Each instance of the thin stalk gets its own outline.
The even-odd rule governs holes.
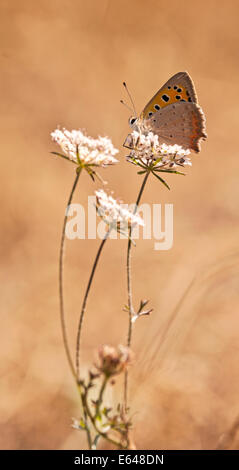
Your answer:
[[[102,432],[97,426],[96,421],[96,419],[92,414],[88,404],[87,397],[87,396],[82,397],[82,395],[81,395],[83,406],[86,411],[87,416],[89,417],[92,424],[94,428],[97,433],[98,434],[112,444],[119,448],[123,449],[127,449],[128,445],[125,446],[118,441],[108,436],[107,433]]]
[[[100,391],[98,401],[97,399],[97,404],[95,414],[95,419],[96,419],[99,413],[101,404],[102,404],[103,394],[109,378],[106,376],[105,376],[103,381],[102,384]]]
[[[130,226],[129,231],[129,235],[127,253],[127,280],[128,302],[129,320],[128,325],[127,346],[130,347],[132,339],[132,316],[134,312],[132,297],[132,288],[131,265],[131,250],[132,242],[131,235],[132,229]],[[147,181],[150,172],[148,171],[145,176],[140,189],[135,206],[134,210],[134,214],[136,213]],[[126,412],[127,406],[128,384],[128,372],[126,369],[124,379],[124,408]]]
[[[85,423],[86,427],[87,439],[89,450],[93,449],[92,448],[92,442],[91,437],[90,430],[88,426],[88,422],[87,413],[85,409],[83,409]],[[82,403],[83,405],[83,402]]]
[[[81,311],[78,328],[77,332],[76,349],[76,375],[78,381],[80,378],[80,350],[81,334],[83,321],[87,302],[88,297],[95,272],[102,250],[107,239],[110,233],[110,231],[108,231],[105,235],[101,243],[96,256],[92,269],[86,290],[83,301]]]
[[[73,185],[67,204],[67,208],[65,214],[63,225],[61,240],[60,248],[59,265],[59,288],[60,310],[61,327],[62,331],[63,341],[65,351],[69,366],[74,377],[76,379],[76,374],[73,362],[70,351],[67,335],[65,317],[64,300],[63,277],[63,260],[65,240],[65,230],[67,221],[69,205],[70,205],[77,185],[81,171],[81,168],[77,172]]]

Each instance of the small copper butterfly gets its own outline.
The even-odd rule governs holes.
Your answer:
[[[144,133],[151,131],[158,136],[160,144],[165,143],[171,145],[177,144],[186,149],[190,149],[196,152],[200,152],[200,141],[207,138],[205,123],[205,116],[201,108],[198,104],[197,96],[193,82],[191,78],[187,72],[179,72],[169,79],[159,90],[153,97],[145,107],[139,117],[131,117],[128,122],[133,129]]]

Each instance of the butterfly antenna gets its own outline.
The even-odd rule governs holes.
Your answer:
[[[135,116],[137,116],[137,114],[135,106],[131,95],[126,84],[126,82],[123,82],[123,86],[124,86],[129,97],[131,104],[132,104]]]
[[[120,100],[120,104],[121,102],[125,107],[126,105],[127,109],[129,109],[131,113],[134,113],[134,109],[133,109],[122,100]]]

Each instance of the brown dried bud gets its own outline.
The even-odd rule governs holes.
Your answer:
[[[99,354],[99,362],[96,366],[99,371],[108,377],[118,374],[125,370],[131,361],[132,358],[132,354],[129,348],[120,345],[116,348],[108,345],[104,345],[100,347],[98,354]]]

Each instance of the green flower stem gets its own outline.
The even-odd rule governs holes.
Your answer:
[[[83,410],[85,423],[86,428],[87,440],[89,449],[92,449],[92,442],[90,430],[88,426],[88,419],[87,412],[84,408]],[[83,404],[83,400],[82,400],[82,404]],[[81,395],[81,400],[82,398],[82,397]]]
[[[95,414],[95,420],[99,414],[101,403],[102,405],[103,394],[108,381],[109,377],[105,375],[100,391],[98,401],[97,399],[97,404]]]
[[[133,303],[132,298],[132,288],[131,265],[131,249],[132,243],[131,234],[132,230],[130,226],[129,231],[129,235],[127,253],[127,280],[128,302],[128,306],[129,316],[128,327],[127,346],[130,347],[132,339],[132,317],[134,313]],[[135,205],[134,214],[137,212],[138,206],[142,196],[146,183],[150,173],[150,171],[148,171],[145,176],[138,195],[137,200]],[[126,369],[124,379],[124,407],[125,411],[127,410],[128,380],[128,372]]]
[[[79,386],[80,396],[81,394],[82,403],[84,411],[84,414],[88,416],[94,428],[98,435],[105,439],[112,444],[119,448],[123,449],[127,449],[128,445],[128,442],[125,446],[118,441],[108,436],[108,434],[101,431],[97,426],[96,421],[97,421],[96,416],[93,416],[89,407],[87,399],[87,394],[82,394],[81,389]],[[104,389],[101,388],[102,394],[103,396]]]
[[[105,235],[101,243],[96,256],[92,269],[86,290],[83,301],[81,311],[78,328],[77,332],[76,349],[76,375],[78,382],[80,378],[80,348],[81,336],[82,326],[86,308],[87,301],[91,286],[94,276],[97,265],[103,248],[106,241],[109,236],[110,232],[110,229]]]
[[[65,214],[63,225],[61,240],[60,248],[59,265],[59,290],[60,308],[61,330],[62,328],[63,342],[65,351],[69,366],[74,377],[76,379],[77,377],[73,362],[70,351],[67,335],[65,317],[64,300],[63,277],[63,260],[65,240],[65,230],[67,221],[69,205],[70,205],[81,173],[81,168],[77,172],[73,185],[67,204],[67,208]]]

